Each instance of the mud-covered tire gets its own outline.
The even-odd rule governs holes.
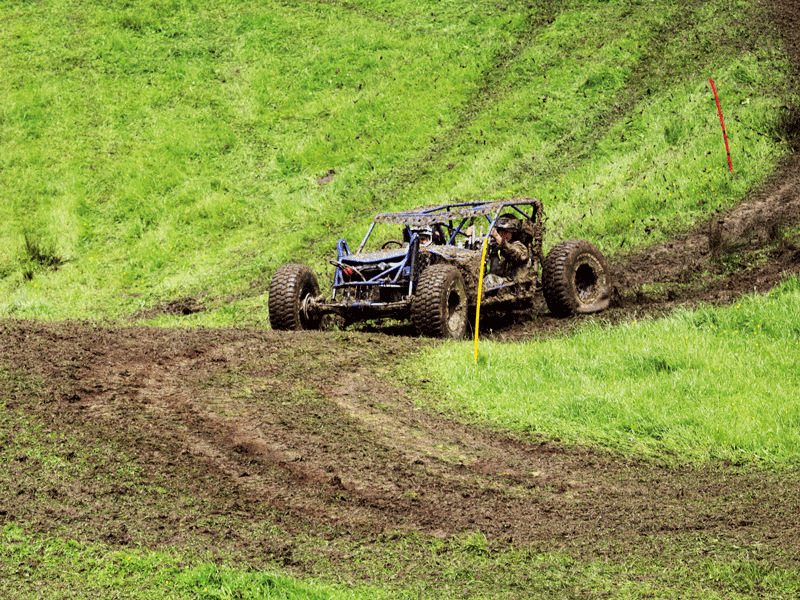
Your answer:
[[[319,296],[319,287],[316,275],[307,265],[290,263],[279,268],[274,275],[270,284],[268,305],[270,324],[274,330],[301,330],[318,329],[321,318],[305,310],[309,301]]]
[[[601,251],[589,241],[578,239],[562,241],[551,249],[544,261],[542,271],[542,289],[546,303],[551,313],[558,317],[599,312],[608,308],[610,295],[610,276],[607,262]]]
[[[421,273],[411,307],[411,320],[421,334],[430,337],[456,339],[464,338],[468,329],[468,299],[463,277],[455,266],[444,264],[436,264],[429,267]]]

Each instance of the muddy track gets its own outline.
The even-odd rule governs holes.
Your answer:
[[[281,557],[291,565],[286,540],[292,536],[348,537],[366,544],[397,531],[427,533],[442,538],[477,530],[498,544],[518,544],[583,553],[659,552],[677,536],[707,534],[741,545],[759,544],[792,561],[800,560],[800,496],[791,478],[720,465],[684,469],[618,457],[590,448],[568,448],[534,434],[514,437],[437,412],[433,398],[428,408],[419,407],[420,394],[383,375],[387,365],[414,353],[418,342],[407,337],[357,333],[290,334],[272,332],[103,328],[81,323],[42,324],[7,321],[0,326],[0,353],[3,363],[42,382],[35,394],[6,389],[7,410],[33,412],[44,432],[59,432],[65,455],[84,462],[89,474],[35,484],[43,463],[26,458],[20,447],[10,459],[12,473],[0,512],[2,520],[24,522],[42,530],[62,529],[73,535],[122,544],[212,544],[220,553],[262,561]],[[284,533],[278,537],[259,528],[267,523]]]

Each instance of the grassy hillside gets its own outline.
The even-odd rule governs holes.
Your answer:
[[[275,268],[291,259],[309,263],[326,279],[328,257],[337,238],[359,239],[374,212],[435,202],[531,195],[543,199],[549,216],[547,246],[573,235],[594,240],[609,256],[662,240],[737,202],[768,176],[788,149],[785,110],[799,101],[779,40],[760,4],[747,0],[512,0],[335,0],[211,2],[204,0],[42,0],[38,2],[0,2],[0,318],[136,320],[160,325],[268,326],[266,287]],[[669,454],[681,460],[725,460],[793,467],[798,461],[798,282],[792,279],[766,297],[746,298],[735,308],[683,311],[668,321],[628,323],[614,329],[592,324],[573,338],[513,347],[484,344],[476,367],[469,344],[439,344],[426,352],[425,378],[445,380],[449,405],[508,427],[612,446],[625,452]],[[496,551],[479,530],[449,542],[399,535],[385,543],[386,562],[357,547],[347,553],[388,580],[405,545],[423,549],[417,565],[442,573],[439,589],[407,579],[381,590],[338,587],[335,565],[307,584],[232,565],[208,564],[197,549],[175,547],[164,553],[48,537],[17,523],[0,529],[0,589],[13,597],[251,598],[502,597],[795,597],[799,588],[796,567],[744,539],[733,547],[709,531],[689,532],[661,553],[618,564],[606,558],[543,553],[527,548]],[[4,438],[24,448],[35,436],[27,414],[7,410],[2,398]],[[710,78],[716,83],[728,130],[734,174],[728,164]]]
[[[274,269],[290,259],[308,262],[323,274],[335,239],[359,237],[375,211],[433,202],[528,195],[543,198],[550,217],[549,244],[573,235],[593,239],[609,254],[666,237],[713,210],[733,204],[767,175],[786,148],[779,123],[789,92],[781,47],[753,2],[534,2],[361,1],[357,2],[82,2],[51,0],[38,3],[4,3],[0,13],[0,315],[53,319],[152,316],[152,306],[181,305],[180,317],[161,316],[156,323],[267,324],[265,288]],[[709,77],[715,80],[725,113],[735,173],[730,175]]]

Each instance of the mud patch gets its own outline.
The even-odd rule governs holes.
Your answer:
[[[624,458],[592,448],[568,448],[535,435],[512,435],[435,410],[437,400],[392,378],[389,367],[427,342],[402,336],[351,332],[291,333],[238,330],[168,330],[149,328],[105,328],[79,323],[46,324],[14,321],[0,324],[0,385],[8,417],[2,424],[3,490],[0,522],[19,522],[32,529],[116,545],[200,547],[253,563],[276,562],[299,572],[314,572],[316,559],[300,552],[310,538],[378,546],[396,531],[444,539],[479,530],[496,547],[524,545],[588,558],[601,550],[610,559],[662,550],[686,535],[712,536],[731,544],[757,544],[763,553],[794,564],[800,560],[800,497],[797,474],[772,474],[726,465],[677,468]],[[14,442],[17,422],[30,428],[25,435],[52,449],[54,456],[33,458]],[[342,556],[341,570],[358,569]]]

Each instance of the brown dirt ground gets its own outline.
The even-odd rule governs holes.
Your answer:
[[[773,561],[800,566],[800,475],[727,464],[695,466],[629,458],[586,447],[568,447],[535,434],[508,435],[436,410],[431,388],[423,391],[391,375],[388,366],[413,355],[423,341],[405,335],[405,328],[303,334],[246,330],[193,330],[9,321],[0,322],[0,363],[8,374],[0,382],[6,405],[0,425],[3,459],[0,523],[23,523],[33,530],[122,545],[192,546],[251,561],[275,561],[300,573],[314,572],[314,561],[301,553],[304,538],[345,539],[369,547],[397,532],[417,532],[443,539],[479,529],[494,545],[528,544],[543,550],[563,550],[576,557],[663,553],[680,540],[705,538],[759,550]],[[800,271],[800,250],[784,233],[800,216],[800,153],[793,154],[774,178],[748,201],[684,237],[628,257],[612,266],[617,287],[608,320],[663,314],[677,306],[703,302],[728,303],[745,293],[768,290],[786,274]],[[576,321],[554,319],[541,310],[511,323],[486,318],[486,337],[514,340],[570,330]],[[778,22],[795,57],[800,56],[800,11],[795,0],[774,1]],[[49,453],[31,452],[22,439],[48,443]],[[341,556],[342,570],[356,568]]]

